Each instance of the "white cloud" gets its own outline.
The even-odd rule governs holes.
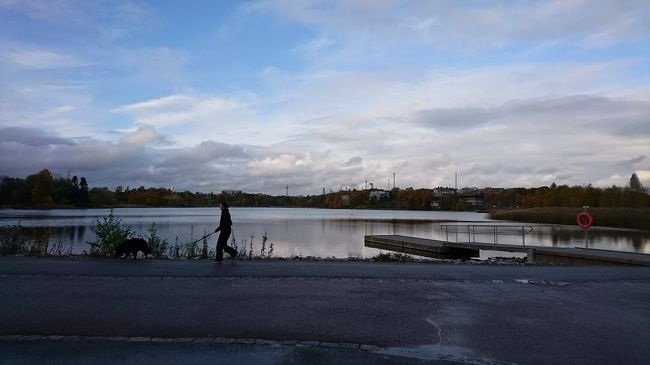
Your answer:
[[[67,68],[85,66],[88,64],[73,55],[71,55],[44,49],[14,49],[2,53],[1,57],[6,61],[10,62],[17,66],[29,69],[42,69]]]
[[[176,94],[167,96],[126,105],[115,108],[114,111],[121,112],[126,112],[146,110],[156,110],[167,107],[182,106],[186,106],[192,103],[195,99],[187,95]]]
[[[642,181],[645,188],[650,188],[650,169],[646,169],[648,170],[641,170],[635,171],[640,181]],[[629,176],[628,178],[628,185],[629,183]]]
[[[220,114],[241,108],[243,105],[239,102],[233,99],[222,98],[215,96],[209,96],[186,94],[175,94],[163,97],[130,104],[118,107],[113,110],[115,112],[128,114],[134,117],[135,121],[141,125],[151,125],[159,128],[182,124],[199,124],[219,118]]]
[[[169,141],[167,139],[156,132],[155,128],[148,126],[141,126],[134,131],[126,135],[121,139],[120,143],[127,145],[136,145],[159,144],[169,144]]]
[[[70,105],[61,105],[63,106],[56,107],[51,110],[51,113],[54,114],[65,113],[70,112],[75,110],[75,107]]]
[[[277,177],[287,177],[287,175],[293,175],[298,170],[309,169],[312,162],[310,154],[308,153],[303,156],[299,156],[292,154],[282,154],[279,156],[274,158],[270,157],[260,160],[253,160],[248,163],[249,173],[252,176]]]
[[[647,21],[650,10],[649,2],[629,0],[568,1],[564,0],[548,1],[520,1],[514,2],[494,1],[488,3],[428,1],[313,1],[267,0],[243,6],[246,11],[270,12],[306,25],[330,36],[345,38],[355,35],[357,40],[364,38],[371,43],[395,44],[401,42],[424,42],[438,46],[461,48],[465,47],[480,48],[497,46],[520,41],[537,41],[579,38],[586,44],[631,40],[650,35],[650,25]]]

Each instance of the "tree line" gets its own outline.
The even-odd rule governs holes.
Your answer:
[[[5,177],[0,181],[0,205],[4,207],[26,208],[85,207],[214,207],[226,200],[231,206],[264,207],[302,207],[323,208],[432,210],[433,189],[394,188],[380,198],[371,197],[371,190],[354,190],[333,192],[326,194],[299,196],[289,196],[239,192],[221,193],[182,192],[164,188],[146,188],[142,186],[134,189],[119,186],[113,190],[103,187],[89,188],[86,177],[54,178],[49,170],[45,169],[24,179]],[[484,191],[479,194],[483,199],[483,206],[488,209],[549,207],[620,207],[635,208],[650,207],[650,196],[646,194],[634,174],[629,187],[618,187],[598,188],[590,185],[584,186],[553,185],[534,188],[514,188]],[[464,203],[460,196],[452,194],[444,199],[440,207],[445,210],[472,210],[477,208]]]
[[[550,187],[545,186],[534,188],[518,188],[506,189],[500,192],[485,192],[485,198],[486,208],[524,208],[559,207],[580,208],[584,206],[595,207],[638,208],[645,208],[650,207],[650,196],[642,189],[636,189],[614,186],[603,188],[594,187],[590,185],[582,186],[557,185],[553,183]]]
[[[53,178],[52,174],[46,169],[28,176],[24,179],[8,177],[1,178],[0,187],[0,205],[4,206],[21,207],[51,207],[57,205],[85,207],[91,205],[90,196],[88,183],[85,177],[78,178],[76,175],[71,178]]]

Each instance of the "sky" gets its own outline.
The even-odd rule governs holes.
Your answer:
[[[376,188],[392,187],[393,172],[398,187],[430,188],[453,185],[456,171],[459,187],[534,187],[555,184],[607,186],[625,186],[635,171],[644,186],[650,186],[650,0],[564,0],[550,1],[342,0],[182,1],[0,0],[0,176],[24,177],[47,167],[55,176],[85,175],[91,187],[158,187],[207,192],[232,189],[277,194],[312,194],[373,183]]]

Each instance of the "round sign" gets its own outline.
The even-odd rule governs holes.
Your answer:
[[[582,212],[578,214],[576,218],[578,226],[579,226],[584,229],[589,229],[593,224],[593,219],[592,215],[587,212]]]

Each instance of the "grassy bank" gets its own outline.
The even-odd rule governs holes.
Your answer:
[[[504,220],[533,223],[556,224],[576,225],[576,215],[584,210],[579,208],[575,208],[553,207],[555,208],[536,208],[524,209],[491,211],[489,215],[491,219]],[[603,227],[638,229],[646,230],[650,231],[650,208],[591,208],[587,211],[594,217],[594,226]]]

